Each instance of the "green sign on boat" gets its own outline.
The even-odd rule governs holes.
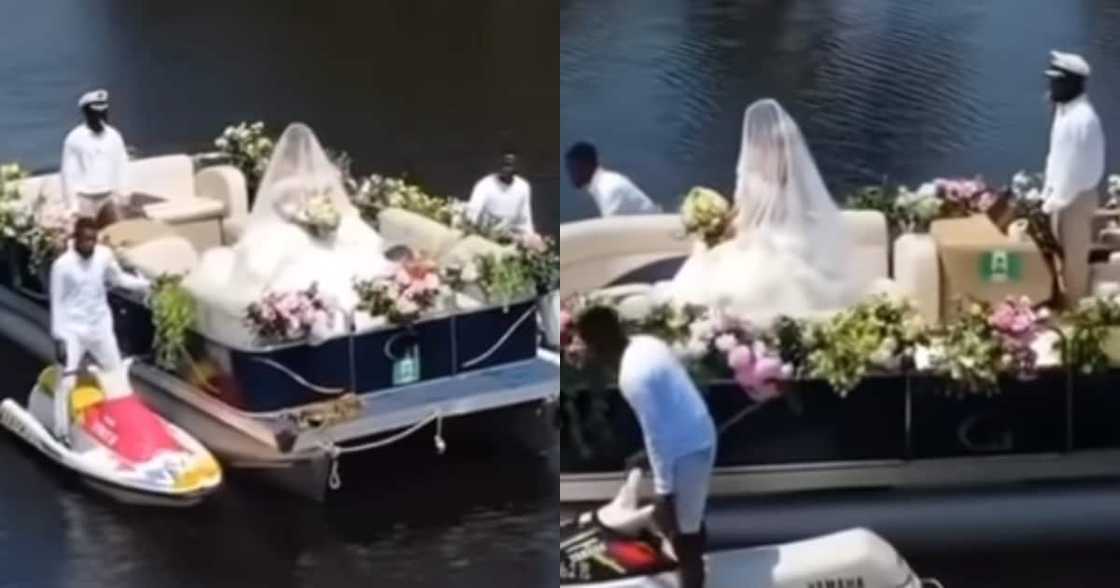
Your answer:
[[[392,379],[392,384],[395,386],[417,382],[420,378],[420,354],[418,345],[412,345],[404,355],[393,362]]]
[[[980,276],[985,283],[1001,283],[1018,282],[1022,276],[1022,259],[1020,254],[1001,250],[985,252],[980,259]]]

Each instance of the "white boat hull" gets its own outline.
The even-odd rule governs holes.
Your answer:
[[[180,492],[121,478],[117,476],[90,452],[75,451],[61,443],[29,412],[9,398],[0,403],[0,425],[55,463],[77,474],[84,484],[109,497],[125,504],[168,507],[189,507],[197,504],[218,488],[220,482],[200,489]]]
[[[820,537],[778,545],[713,552],[706,557],[708,578],[705,588],[920,588],[921,582],[892,547],[872,532],[862,529],[852,529]],[[678,588],[677,572],[667,572],[658,575],[629,578],[606,582],[565,585],[574,588]]]

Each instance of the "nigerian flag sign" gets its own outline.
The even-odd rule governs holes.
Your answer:
[[[980,278],[987,283],[999,283],[1016,282],[1020,280],[1022,275],[1022,259],[1020,254],[1001,250],[985,252],[980,258]]]

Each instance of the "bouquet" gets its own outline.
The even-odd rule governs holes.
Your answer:
[[[897,224],[906,232],[923,232],[928,231],[930,223],[941,215],[943,204],[943,200],[939,198],[936,184],[927,182],[914,191],[905,186],[900,186],[893,204],[893,215]]]
[[[274,343],[300,340],[309,337],[313,330],[321,330],[334,322],[334,315],[326,301],[318,292],[317,286],[313,284],[308,290],[266,293],[261,301],[250,304],[247,309],[245,320],[246,325],[261,343]]]
[[[293,222],[302,226],[317,238],[322,239],[334,234],[340,224],[341,214],[327,193],[318,193],[306,198],[292,198],[281,204],[281,214]]]
[[[688,234],[702,239],[708,247],[713,247],[725,239],[732,217],[731,207],[726,199],[716,191],[703,187],[695,187],[685,196],[680,213],[685,229]]]
[[[392,278],[358,281],[354,286],[359,298],[358,309],[367,312],[373,316],[385,316],[391,323],[408,325],[414,323],[426,312],[435,307],[445,288],[434,263],[424,260],[403,263]]]
[[[936,179],[933,183],[938,195],[942,200],[947,216],[965,216],[977,213],[986,213],[991,206],[997,201],[997,193],[978,178],[974,179]]]
[[[545,293],[558,289],[560,282],[560,269],[559,251],[555,241],[550,238],[531,233],[517,236],[515,240],[515,245],[518,252],[518,256],[534,282],[538,293]]]
[[[264,122],[251,123],[242,122],[234,126],[227,126],[223,132],[214,142],[215,147],[228,157],[233,165],[239,168],[246,178],[248,193],[253,195],[265,173],[274,148],[274,141],[266,133]]]

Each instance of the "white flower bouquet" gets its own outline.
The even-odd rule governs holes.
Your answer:
[[[724,240],[732,217],[732,210],[727,200],[715,190],[703,187],[694,187],[685,197],[680,210],[680,214],[687,234],[701,238],[710,248]]]
[[[274,148],[274,141],[267,135],[264,123],[259,121],[251,123],[244,122],[231,126],[227,126],[223,132],[214,142],[215,147],[230,158],[231,163],[239,168],[245,176],[250,194],[254,194],[266,170]]]
[[[939,197],[937,185],[930,182],[922,185],[916,190],[911,190],[905,186],[900,186],[893,205],[896,219],[902,229],[907,232],[923,232],[928,231],[930,223],[940,217],[944,201]]]

